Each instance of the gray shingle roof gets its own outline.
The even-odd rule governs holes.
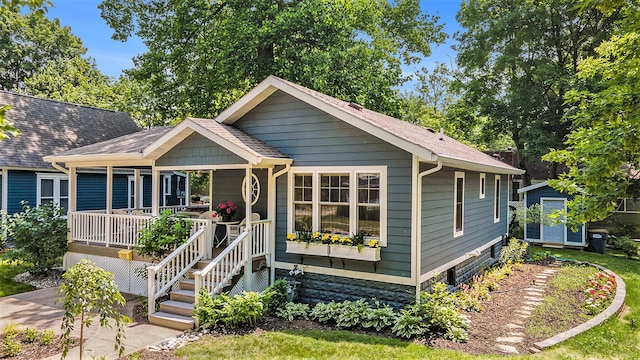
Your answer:
[[[269,158],[287,158],[289,157],[279,151],[256,138],[232,126],[219,123],[212,119],[190,118],[190,120],[232,143],[257,156]]]
[[[13,106],[6,114],[6,119],[12,121],[22,134],[17,138],[11,137],[0,142],[0,166],[38,169],[45,168],[52,168],[51,164],[43,161],[42,157],[125,135],[134,133],[140,130],[127,113],[90,107],[34,97],[0,90],[0,104]]]
[[[364,108],[357,109],[351,106],[346,102],[280,78],[274,77],[276,79],[295,88],[300,91],[362,120],[402,139],[426,149],[440,157],[505,169],[506,170],[515,170],[515,168],[480,151],[445,135],[441,136],[439,132],[435,132],[426,128]]]
[[[101,142],[77,148],[62,152],[48,155],[63,156],[68,156],[91,155],[99,154],[103,155],[140,153],[149,145],[172,129],[174,126],[166,126],[149,129],[115,138]]]

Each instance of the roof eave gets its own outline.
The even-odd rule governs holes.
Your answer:
[[[481,172],[487,172],[500,174],[517,175],[522,175],[526,171],[512,167],[506,167],[487,164],[483,164],[461,159],[457,158],[441,156],[440,155],[440,159],[444,166],[457,167],[464,169]]]

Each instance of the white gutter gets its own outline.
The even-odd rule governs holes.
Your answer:
[[[52,166],[56,169],[67,175],[69,175],[69,170],[63,167],[56,162],[54,161],[50,163],[52,164]]]
[[[443,166],[442,161],[438,159],[436,167],[423,171],[417,175],[417,204],[416,215],[414,219],[414,224],[416,231],[416,251],[414,261],[415,266],[416,296],[416,300],[420,295],[421,259],[421,244],[422,240],[421,236],[422,214],[421,216],[422,198],[422,179],[426,176],[437,172],[441,170]]]

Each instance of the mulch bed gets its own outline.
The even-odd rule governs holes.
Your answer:
[[[528,263],[515,270],[507,277],[500,282],[501,287],[500,291],[491,293],[491,300],[483,303],[484,309],[481,313],[474,312],[466,313],[471,319],[469,340],[465,343],[457,343],[442,339],[434,339],[427,342],[415,340],[416,343],[422,343],[433,348],[448,349],[460,351],[472,354],[504,354],[496,348],[496,337],[507,337],[514,330],[509,330],[505,325],[516,321],[515,311],[521,307],[527,295],[526,288],[531,286],[535,280],[535,276],[550,268],[558,269],[559,263],[533,264]],[[291,322],[279,318],[267,317],[257,328],[247,329],[238,329],[231,332],[215,332],[208,336],[244,335],[256,332],[306,329],[337,330],[332,326],[324,325],[316,322],[298,320]],[[170,360],[183,359],[170,352],[156,352],[144,351],[139,354],[142,360]],[[530,337],[525,332],[522,343],[513,344],[520,353],[527,353],[534,343],[545,339]],[[575,309],[571,327],[581,324],[585,321],[580,315],[580,309]],[[392,337],[391,332],[357,331],[353,332],[377,336]],[[546,319],[552,327],[556,318]],[[584,296],[579,292],[574,295],[578,297]],[[524,333],[524,329],[519,331]]]
[[[21,334],[17,336],[15,340],[19,341],[22,349],[19,355],[14,357],[5,357],[1,350],[0,353],[0,358],[4,359],[19,360],[26,360],[43,359],[58,354],[62,352],[62,342],[57,337],[51,345],[40,345],[37,341],[32,343],[27,343],[23,342],[25,336]],[[79,339],[74,338],[72,347],[76,346],[79,342]],[[0,343],[4,343],[5,337],[3,334],[0,338]]]

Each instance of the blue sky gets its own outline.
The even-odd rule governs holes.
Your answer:
[[[100,12],[97,6],[101,1],[93,0],[53,0],[54,7],[50,8],[47,16],[51,18],[59,18],[62,25],[71,27],[73,33],[81,39],[88,50],[87,55],[93,57],[96,61],[99,69],[106,75],[113,77],[118,77],[123,69],[127,69],[133,67],[132,57],[145,51],[144,45],[138,38],[130,39],[125,43],[117,41],[111,39],[112,31],[100,16]],[[421,7],[431,14],[440,16],[440,22],[446,23],[445,30],[449,35],[460,29],[455,19],[455,15],[459,8],[461,0],[421,0]],[[436,62],[455,63],[455,52],[449,48],[454,41],[449,39],[447,44],[434,48],[432,55],[417,66],[406,71],[413,71],[424,66],[431,69]]]

